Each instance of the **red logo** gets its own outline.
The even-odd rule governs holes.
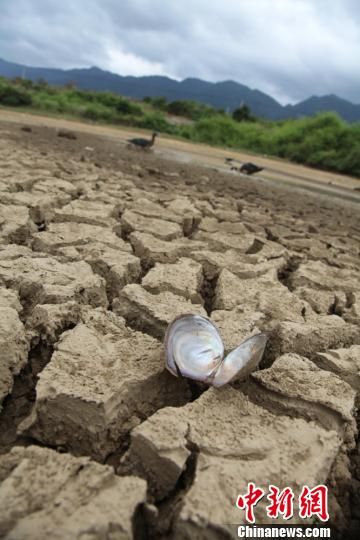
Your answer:
[[[298,503],[299,517],[303,519],[309,518],[316,516],[324,522],[329,520],[328,507],[328,488],[324,485],[318,485],[311,489],[304,485],[298,498]],[[271,503],[266,506],[266,512],[268,517],[274,519],[281,517],[286,520],[292,518],[294,514],[294,500],[295,496],[293,491],[290,487],[286,487],[282,490],[273,485],[269,485],[267,500]],[[255,524],[254,508],[265,495],[265,491],[257,487],[253,482],[249,482],[246,493],[237,497],[236,504],[237,508],[245,511],[245,517],[247,522]]]
[[[245,509],[246,520],[250,523],[255,523],[254,511],[253,510],[254,508],[264,495],[266,493],[260,488],[256,488],[254,483],[250,482],[248,485],[248,489],[247,493],[243,496],[239,495],[236,502],[236,506],[241,509]]]
[[[279,514],[283,515],[283,518],[286,519],[293,517],[293,507],[294,493],[290,487],[284,488],[280,493],[280,489],[270,484],[269,489],[269,493],[267,497],[271,504],[266,507],[268,517],[276,519],[279,517]]]
[[[329,519],[328,508],[328,488],[324,485],[319,485],[310,490],[306,484],[303,488],[299,497],[299,516],[302,518],[308,518],[317,515],[321,521],[326,521]]]

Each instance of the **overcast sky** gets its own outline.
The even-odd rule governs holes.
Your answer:
[[[360,0],[100,0],[0,0],[0,58],[27,65],[65,68],[97,66],[124,75],[164,74],[177,79],[196,77],[211,81],[232,79],[270,94],[282,103],[295,102],[313,95],[335,94],[360,104]]]

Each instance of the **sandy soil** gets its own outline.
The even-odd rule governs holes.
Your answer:
[[[224,539],[237,537],[231,523],[245,523],[244,512],[235,507],[236,499],[250,481],[267,490],[269,484],[292,487],[297,496],[305,484],[311,487],[324,483],[328,485],[330,522],[339,538],[351,538],[360,527],[360,454],[357,418],[360,384],[360,287],[359,283],[360,223],[356,190],[358,181],[262,158],[268,170],[258,179],[222,172],[225,151],[205,148],[164,140],[150,153],[127,149],[124,142],[129,132],[72,124],[74,138],[60,136],[59,129],[70,128],[68,122],[12,115],[2,112],[0,126],[0,536],[9,539]],[[265,330],[270,336],[259,371],[219,390],[174,377],[164,369],[162,342],[167,325],[176,316],[187,311],[207,315],[219,326],[227,351],[249,336]],[[266,516],[266,501],[261,501],[255,510],[258,523],[273,522]],[[295,509],[293,523],[301,522]]]

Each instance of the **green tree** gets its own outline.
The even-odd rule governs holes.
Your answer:
[[[234,110],[232,116],[233,119],[238,122],[255,122],[256,118],[252,115],[250,108],[245,104],[240,107]]]

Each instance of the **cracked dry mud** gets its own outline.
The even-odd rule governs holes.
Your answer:
[[[303,485],[328,484],[330,502],[330,523],[339,537],[349,538],[360,526],[360,453],[357,418],[360,386],[360,225],[356,206],[271,187],[260,182],[162,160],[153,155],[130,151],[111,141],[82,134],[75,140],[58,139],[54,130],[38,127],[26,134],[17,126],[0,124],[0,536],[10,540],[67,539],[232,539],[231,523],[245,523],[243,514],[233,503],[250,481],[265,489],[270,484],[298,492]],[[220,329],[227,351],[255,332],[266,331],[271,334],[260,369],[247,378],[217,390],[171,376],[164,368],[162,341],[167,324],[177,315],[188,312],[208,315]],[[270,521],[261,502],[255,510],[258,522]]]

